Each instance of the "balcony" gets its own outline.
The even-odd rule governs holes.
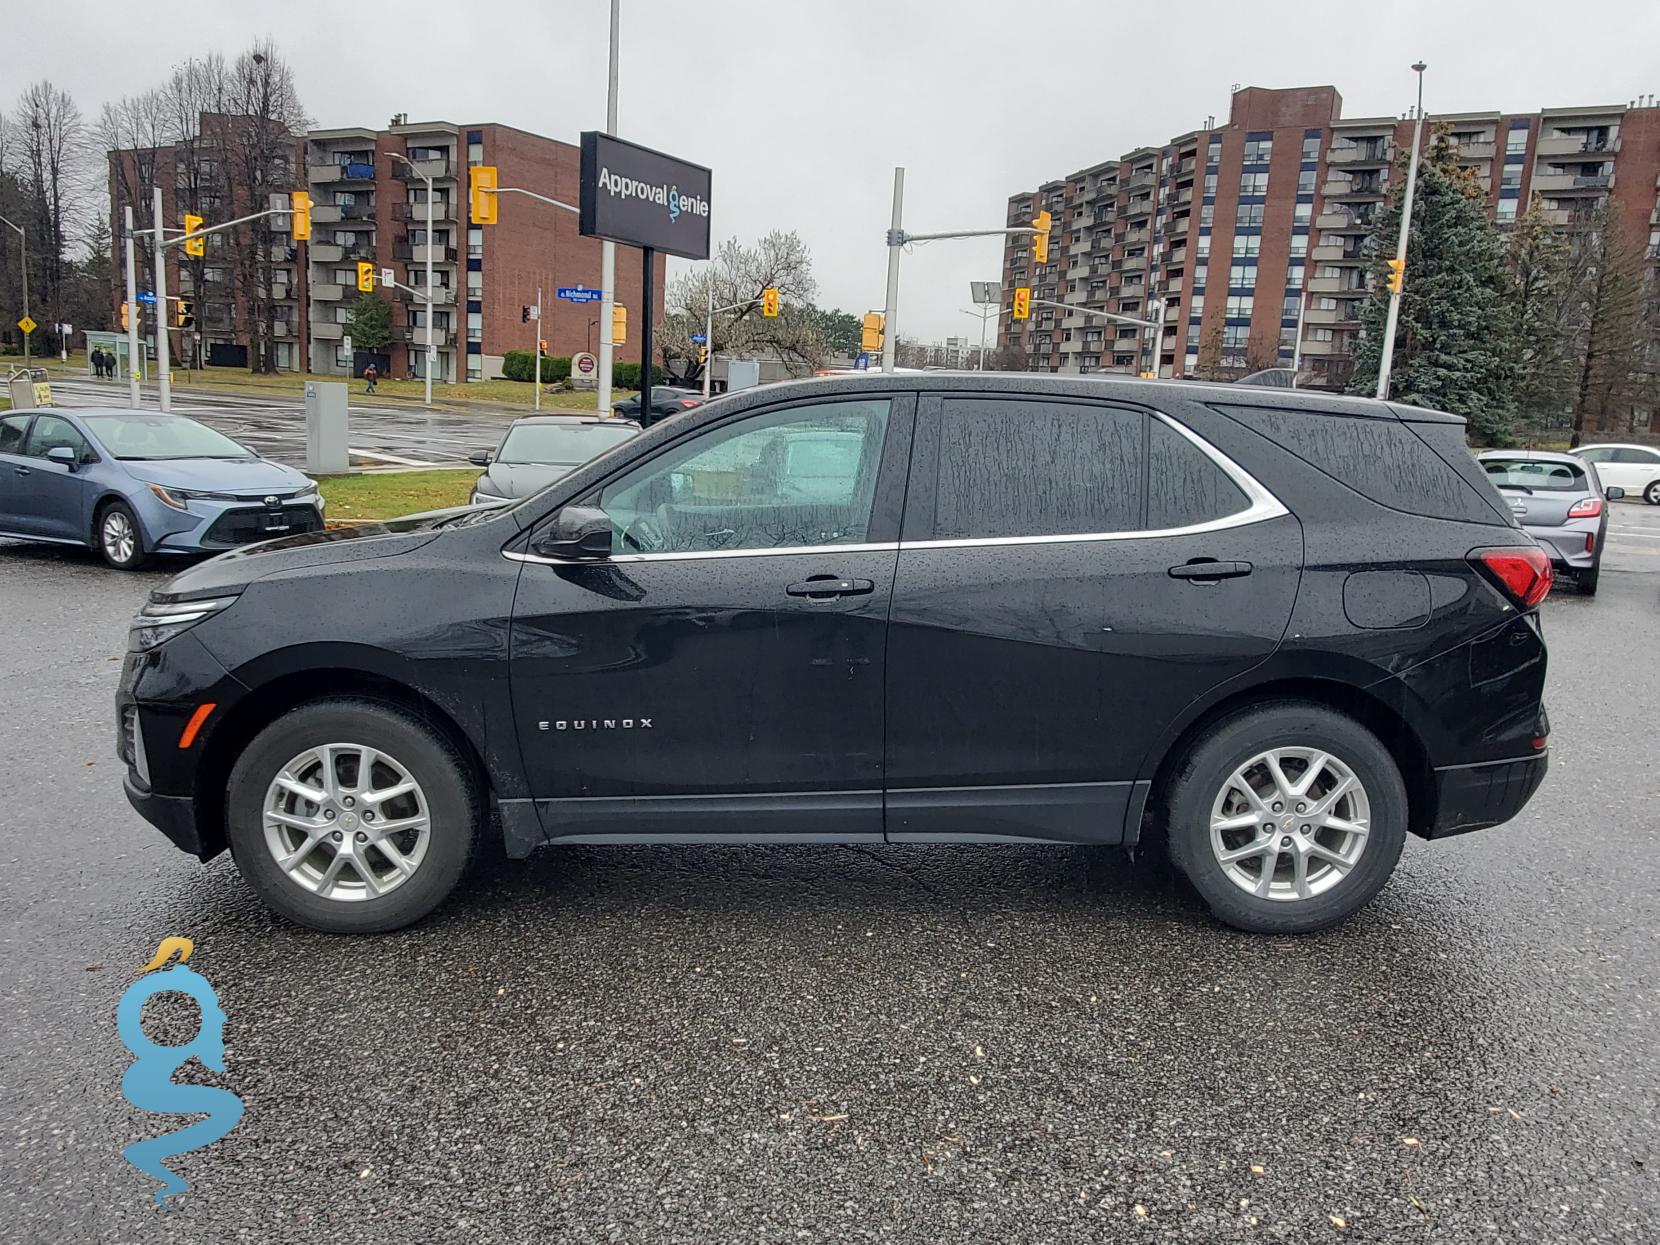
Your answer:
[[[1115,267],[1126,273],[1144,271],[1146,267],[1146,256],[1126,256],[1120,261],[1115,261]]]
[[[345,289],[343,285],[332,283],[317,283],[310,286],[310,296],[313,301],[338,301],[344,297]]]
[[[1617,154],[1620,148],[1620,139],[1615,137],[1600,141],[1592,140],[1581,134],[1558,134],[1540,135],[1536,143],[1535,156],[1542,157],[1582,154]]]
[[[1606,174],[1589,176],[1563,173],[1535,174],[1530,183],[1531,192],[1538,194],[1566,195],[1599,194],[1612,188],[1614,184],[1614,174]]]
[[[307,181],[313,185],[333,183],[342,180],[342,166],[330,162],[326,163],[307,165]]]
[[[394,221],[415,224],[425,223],[427,216],[427,203],[405,202],[392,205],[392,217]],[[455,220],[453,203],[447,199],[435,198],[432,204],[432,221],[437,222],[449,222]]]
[[[338,262],[344,257],[344,249],[340,244],[324,242],[312,242],[310,246],[310,258],[313,262],[326,263],[333,263]]]
[[[1495,143],[1492,139],[1458,144],[1455,150],[1456,158],[1460,161],[1484,161],[1493,159],[1495,155]]]
[[[326,340],[339,341],[344,335],[344,324],[333,321],[316,321],[311,326],[311,336],[317,340]]]
[[[1321,188],[1322,196],[1327,200],[1381,199],[1386,192],[1386,188],[1380,180],[1365,179],[1335,178],[1327,181]]]
[[[1315,276],[1308,279],[1306,284],[1308,292],[1313,294],[1338,295],[1348,293],[1365,293],[1365,285],[1354,282],[1354,273],[1347,273],[1341,276]]]
[[[1389,143],[1378,142],[1347,145],[1335,143],[1329,147],[1327,158],[1329,163],[1338,164],[1350,167],[1387,164],[1390,159]]]
[[[433,263],[453,263],[457,257],[457,249],[453,246],[434,244],[430,245],[399,242],[393,246],[393,258],[415,264],[425,264],[429,257]]]
[[[1151,214],[1153,207],[1151,196],[1145,196],[1131,199],[1125,206],[1122,213],[1124,219],[1135,219],[1145,217]]]
[[[455,305],[455,294],[452,288],[444,286],[435,286],[432,292],[433,296],[431,302],[433,306],[444,306]],[[419,293],[404,289],[399,289],[398,295],[406,301],[424,304],[423,291]]]
[[[424,344],[426,337],[426,325],[407,324],[401,331],[405,341]],[[435,345],[444,344],[453,340],[454,334],[453,327],[443,323],[434,323],[433,337]]]
[[[317,204],[312,207],[311,216],[313,224],[320,225],[337,223],[342,219],[341,214],[342,209],[335,205]]]
[[[1316,225],[1322,232],[1335,233],[1358,233],[1369,232],[1371,228],[1371,221],[1348,212],[1337,211],[1323,213],[1316,219]]]
[[[452,164],[448,157],[438,159],[418,160],[409,165],[401,161],[393,161],[393,176],[404,181],[423,181],[428,178],[435,179],[452,177]]]

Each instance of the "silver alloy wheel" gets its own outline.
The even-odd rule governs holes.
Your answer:
[[[1248,760],[1227,778],[1213,803],[1210,827],[1211,848],[1226,877],[1243,890],[1262,899],[1285,901],[1306,900],[1337,887],[1359,862],[1370,833],[1370,807],[1367,793],[1351,765],[1322,749],[1294,747],[1267,750]]]
[[[1653,505],[1660,506],[1660,481],[1655,481],[1649,485],[1645,493],[1644,498],[1647,503]]]
[[[113,508],[105,515],[101,529],[103,546],[110,559],[119,563],[126,563],[132,559],[136,545],[136,535],[131,521],[123,510]]]
[[[430,810],[423,791],[404,765],[383,751],[356,743],[330,743],[306,749],[283,766],[268,787],[263,813],[265,842],[274,859],[294,883],[323,898],[340,901],[367,901],[391,892],[415,874],[426,855],[431,833]]]

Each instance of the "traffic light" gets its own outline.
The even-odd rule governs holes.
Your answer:
[[[548,355],[548,343],[545,339],[539,340],[539,349],[543,355]]]
[[[498,222],[498,201],[496,190],[498,183],[498,171],[496,167],[479,165],[469,169],[470,208],[471,223],[479,225],[492,225]]]
[[[296,191],[290,195],[290,228],[292,238],[296,241],[309,241],[311,234],[311,199],[308,192]]]
[[[176,323],[179,328],[189,328],[194,326],[194,320],[193,301],[181,298],[176,303]]]
[[[1385,283],[1387,288],[1393,293],[1399,294],[1403,291],[1404,281],[1405,259],[1391,258],[1385,261],[1388,273]]]
[[[1041,211],[1032,222],[1035,232],[1032,236],[1032,257],[1035,264],[1043,264],[1048,262],[1049,240],[1053,217],[1049,211]]]
[[[531,308],[527,305],[522,305],[521,310],[521,323],[528,323],[531,317],[530,314]]]
[[[124,330],[129,329],[129,304],[124,301],[120,304],[119,321],[120,327]]]
[[[1029,287],[1017,287],[1013,292],[1013,299],[1012,318],[1017,321],[1023,321],[1029,318],[1031,292]]]
[[[187,213],[183,215],[183,225],[187,238],[184,244],[184,250],[188,255],[200,257],[205,255],[205,238],[201,237],[190,239],[188,235],[197,232],[203,227],[204,221],[201,216]]]
[[[697,362],[701,365],[706,365],[709,357],[708,345],[700,345],[698,348]]]
[[[762,305],[762,317],[771,318],[777,317],[779,313],[779,291],[775,288],[767,288],[763,290]]]
[[[619,304],[614,304],[613,309],[612,338],[615,345],[622,345],[627,343],[627,308]]]
[[[868,352],[882,350],[884,342],[884,317],[883,313],[873,311],[866,314],[863,319],[861,337],[861,349]]]
[[[357,290],[364,292],[372,292],[375,287],[375,264],[370,261],[358,261],[356,265],[357,271]]]

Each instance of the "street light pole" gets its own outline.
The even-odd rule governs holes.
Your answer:
[[[129,399],[131,407],[136,410],[140,407],[138,315],[139,307],[136,298],[135,248],[134,234],[135,225],[133,208],[129,203],[124,209],[126,288]]]
[[[28,279],[26,228],[1,215],[0,222],[3,222],[18,234],[20,243],[23,319],[31,319]],[[30,343],[31,333],[23,333],[23,347],[24,367],[28,369],[30,361]]]
[[[542,355],[542,301],[543,293],[541,285],[537,289],[535,336],[535,352],[534,391],[533,405],[536,411],[540,410],[540,399],[542,387],[541,369]]]
[[[895,167],[894,182],[888,246],[889,250],[887,269],[883,329],[882,371],[893,372],[895,357],[900,254],[903,243],[902,218],[904,167]]]
[[[165,228],[163,216],[163,189],[157,184],[153,196],[153,233],[155,273],[155,315],[154,319],[157,355],[159,408],[162,412],[171,412],[171,379],[166,319],[167,306],[165,262]]]
[[[433,288],[433,275],[434,182],[432,178],[421,171],[408,157],[395,152],[388,152],[391,158],[406,165],[425,182],[426,204],[426,239],[424,273],[425,287],[430,295]],[[434,319],[433,302],[428,297],[425,330],[425,358],[423,366],[424,384],[424,406],[432,407],[432,373],[436,356],[434,348]]]
[[[1407,252],[1423,122],[1423,74],[1428,65],[1421,61],[1411,66],[1419,78],[1412,144],[1402,206],[1395,258],[1400,262],[1403,274]],[[1376,395],[1377,399],[1387,399],[1392,367],[1392,358],[1396,335],[1402,292],[1391,291],[1381,348]]]
[[[596,409],[602,416],[610,413],[614,362],[613,313],[615,302],[615,243],[605,239],[602,243],[601,302],[599,332],[599,373],[596,398]],[[618,76],[620,0],[611,0],[606,129],[607,134],[616,135],[618,127]],[[646,402],[642,406],[642,412],[649,407],[650,379],[646,377]],[[653,291],[646,289],[643,296],[649,300]]]
[[[714,286],[712,276],[708,292],[708,299],[703,347],[705,355],[704,362],[704,372],[702,380],[702,397],[707,402],[711,395],[713,351],[712,330],[714,311]]]

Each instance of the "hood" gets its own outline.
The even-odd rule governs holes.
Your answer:
[[[525,498],[562,478],[581,464],[513,464],[497,462],[491,465],[475,486],[487,493],[515,500]]]
[[[310,479],[298,470],[259,458],[235,459],[191,459],[125,460],[120,465],[135,479],[169,488],[260,497],[270,493],[292,493],[308,485]]]
[[[156,595],[169,599],[201,597],[243,587],[274,574],[350,562],[380,559],[411,552],[434,540],[440,533],[431,522],[402,519],[306,533],[241,547],[197,564],[174,577]]]

